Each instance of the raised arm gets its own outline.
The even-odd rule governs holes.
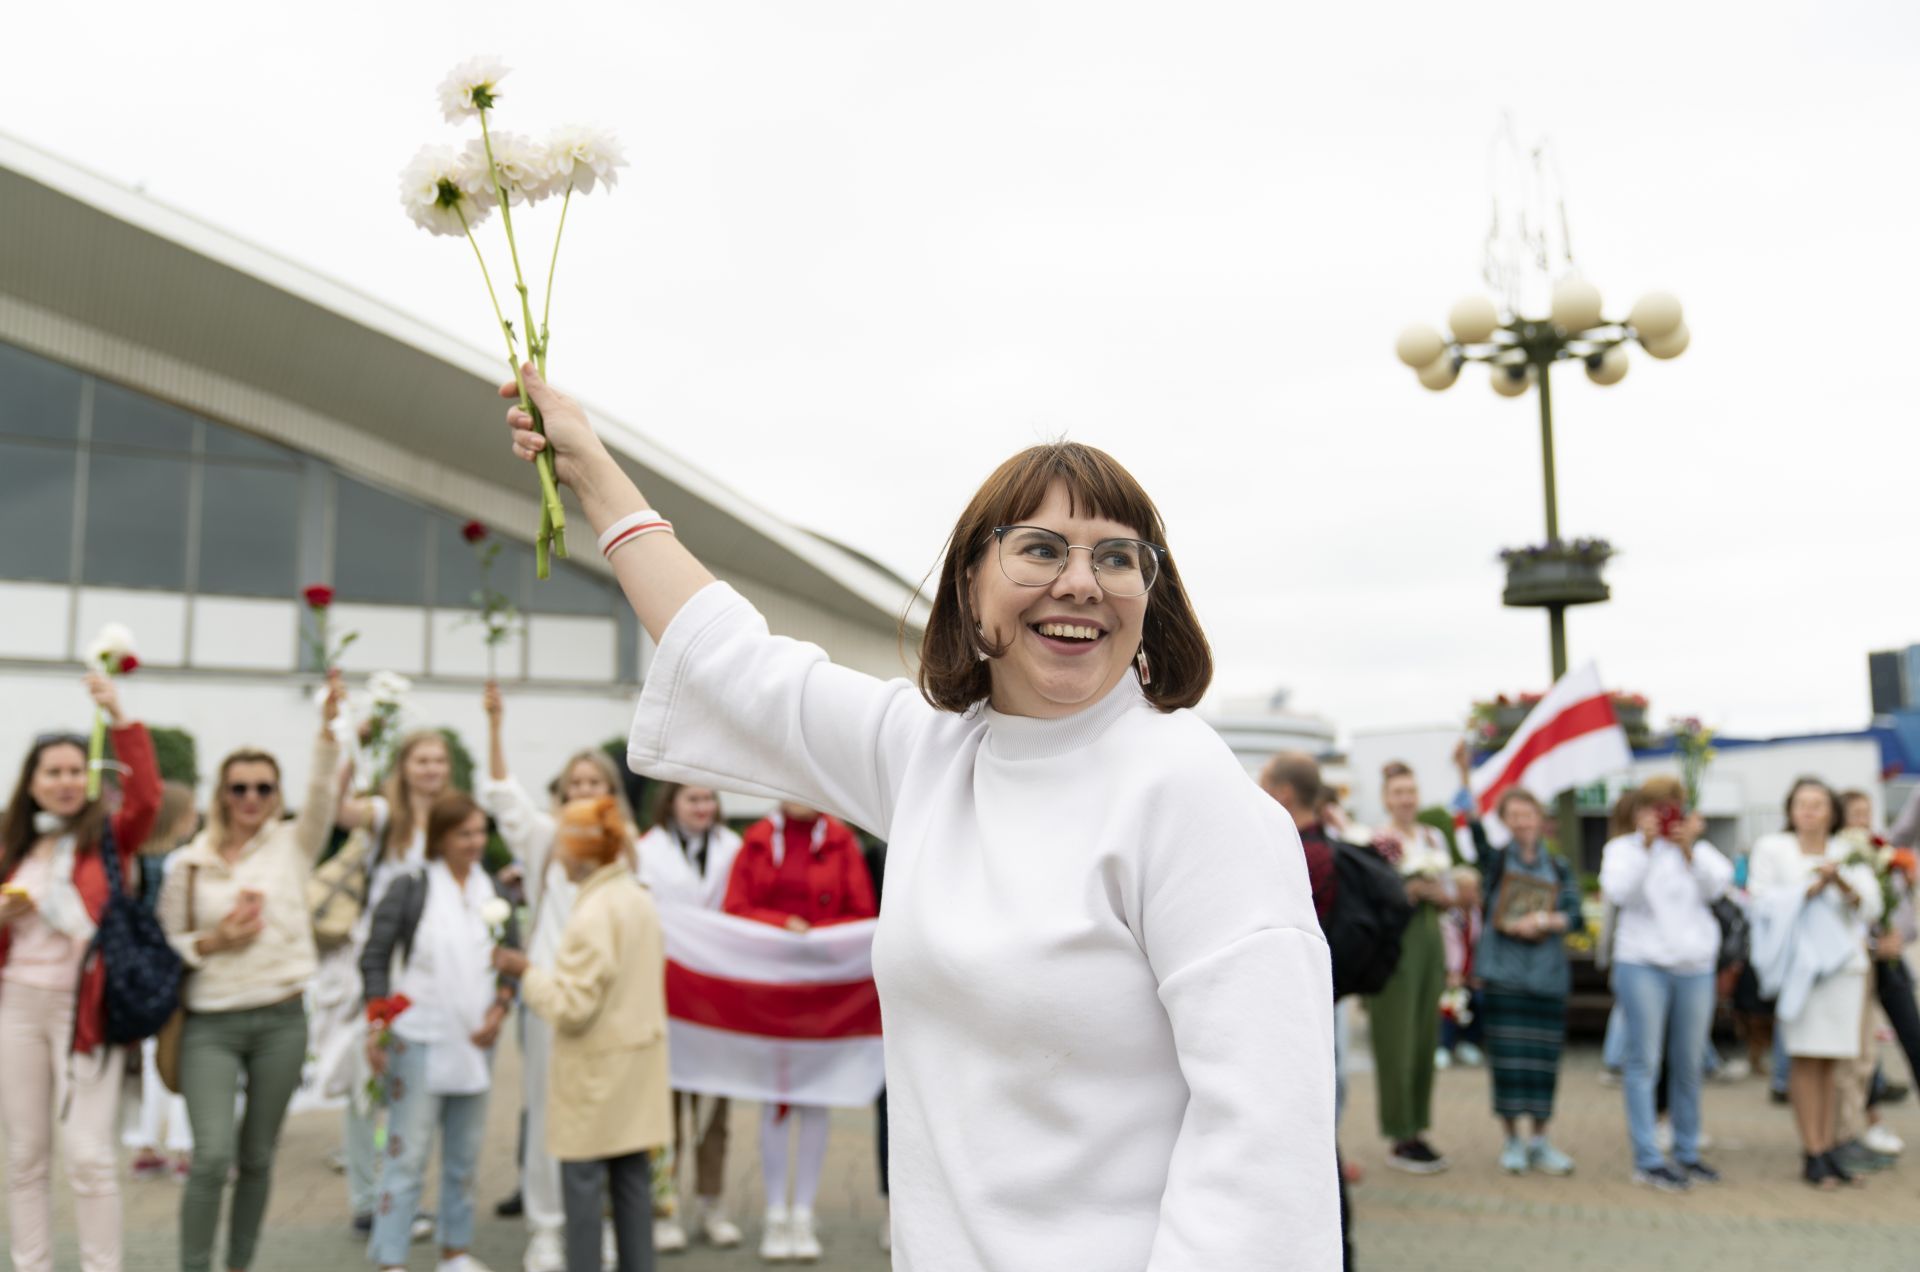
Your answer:
[[[332,732],[345,693],[341,673],[336,669],[329,672],[327,696],[324,701],[320,731],[314,745],[307,791],[296,822],[296,835],[302,853],[310,861],[316,858],[328,843],[334,823],[339,796],[339,746]]]
[[[533,897],[544,887],[544,878],[554,834],[554,818],[538,807],[524,786],[513,777],[506,762],[503,733],[503,703],[498,685],[489,684],[482,701],[489,727],[489,752],[488,777],[479,787],[479,804],[494,819],[504,841],[523,871],[523,877]]]
[[[641,493],[595,434],[583,409],[570,397],[547,384],[530,362],[522,367],[527,390],[542,415],[545,437],[533,430],[531,417],[516,404],[506,412],[515,456],[531,464],[541,450],[551,446],[557,479],[574,490],[597,536],[622,517],[648,507]],[[655,641],[659,641],[681,607],[715,578],[672,533],[640,534],[610,557],[612,568],[639,621]],[[501,387],[501,397],[518,401],[518,387],[511,380]]]

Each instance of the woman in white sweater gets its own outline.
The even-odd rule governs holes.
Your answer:
[[[515,454],[529,462],[551,445],[559,477],[576,491],[640,620],[659,645],[630,737],[629,764],[654,776],[782,798],[836,813],[890,842],[887,896],[872,955],[887,1028],[895,1266],[903,1272],[1052,1267],[1101,1272],[1339,1267],[1330,970],[1292,821],[1252,783],[1217,735],[1190,710],[1210,680],[1211,659],[1149,497],[1110,456],[1075,443],[1034,447],[1003,464],[969,503],[952,536],[922,648],[919,689],[833,666],[819,649],[769,635],[764,619],[682,547],[594,435],[582,410],[526,368],[545,434],[517,407],[507,412]]]
[[[1747,886],[1758,905],[1837,907],[1846,933],[1836,968],[1818,977],[1792,1016],[1779,1021],[1790,1062],[1789,1091],[1803,1148],[1803,1180],[1814,1187],[1829,1189],[1854,1178],[1835,1157],[1838,1062],[1859,1057],[1871,965],[1867,954],[1868,926],[1881,915],[1881,895],[1871,866],[1847,863],[1849,845],[1833,837],[1842,826],[1839,806],[1832,790],[1816,778],[1796,780],[1786,802],[1787,830],[1756,839],[1751,851]],[[1816,939],[1813,926],[1795,923],[1787,939],[1805,944]],[[1816,957],[1812,949],[1795,953]]]
[[[187,1015],[180,1044],[180,1080],[196,1147],[181,1209],[180,1256],[184,1272],[208,1270],[223,1200],[233,1173],[229,1233],[222,1267],[238,1270],[252,1266],[270,1189],[275,1150],[287,1106],[300,1081],[307,1050],[307,1017],[302,997],[319,964],[306,901],[313,861],[327,842],[335,814],[337,751],[330,727],[344,696],[340,676],[333,672],[297,820],[284,820],[279,763],[268,753],[247,748],[228,755],[219,766],[206,830],[171,858],[157,905],[158,918],[189,969],[181,991]],[[236,1128],[235,1091],[243,1081],[248,1094],[244,1117]]]
[[[1713,845],[1699,838],[1694,817],[1684,808],[1684,791],[1677,779],[1663,776],[1648,779],[1634,794],[1635,832],[1611,839],[1604,847],[1600,883],[1604,898],[1618,909],[1613,938],[1613,991],[1623,1010],[1627,1050],[1622,1086],[1634,1162],[1633,1182],[1674,1193],[1719,1181],[1720,1175],[1700,1158],[1701,1084],[1715,997],[1714,974],[1722,934],[1710,904],[1726,892],[1733,878],[1732,864]],[[1673,1129],[1673,1159],[1669,1161],[1655,1139],[1655,1085],[1661,1070],[1663,1047],[1667,1058],[1667,1085]]]

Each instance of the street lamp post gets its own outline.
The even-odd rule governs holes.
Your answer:
[[[1430,325],[1416,324],[1402,331],[1395,349],[1401,361],[1415,370],[1421,385],[1438,392],[1451,387],[1468,361],[1489,365],[1493,391],[1504,397],[1518,397],[1535,387],[1538,396],[1547,543],[1516,558],[1511,556],[1504,604],[1548,610],[1552,676],[1556,682],[1567,672],[1566,609],[1609,599],[1598,571],[1607,549],[1562,541],[1559,530],[1550,383],[1555,363],[1579,360],[1595,384],[1615,385],[1628,373],[1627,346],[1638,343],[1651,358],[1670,359],[1684,352],[1691,340],[1678,300],[1660,291],[1643,296],[1622,320],[1605,319],[1599,289],[1574,273],[1554,283],[1547,317],[1505,316],[1484,296],[1469,296],[1454,306],[1449,316],[1450,337]],[[1558,802],[1560,841],[1569,858],[1577,861],[1577,825],[1574,793],[1566,792]]]

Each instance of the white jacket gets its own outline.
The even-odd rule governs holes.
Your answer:
[[[1708,906],[1729,889],[1734,869],[1725,856],[1704,839],[1694,843],[1691,862],[1677,846],[1661,837],[1650,844],[1637,832],[1610,840],[1604,848],[1600,879],[1603,896],[1618,909],[1612,945],[1612,965],[1643,964],[1683,975],[1714,971],[1721,940],[1720,926]]]
[[[741,848],[742,838],[722,823],[711,829],[703,870],[697,870],[670,830],[656,825],[639,839],[637,872],[640,879],[661,902],[692,905],[719,911],[724,903],[734,860]]]

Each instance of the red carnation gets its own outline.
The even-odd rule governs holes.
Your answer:
[[[477,543],[486,537],[488,533],[487,527],[481,522],[477,520],[470,520],[462,528],[461,533],[463,538],[470,544]]]
[[[330,586],[315,584],[304,589],[302,594],[308,607],[318,610],[327,608],[332,602],[334,597],[334,591]]]
[[[137,670],[140,665],[139,661],[133,653],[127,653],[121,657],[117,674],[125,675]]]

